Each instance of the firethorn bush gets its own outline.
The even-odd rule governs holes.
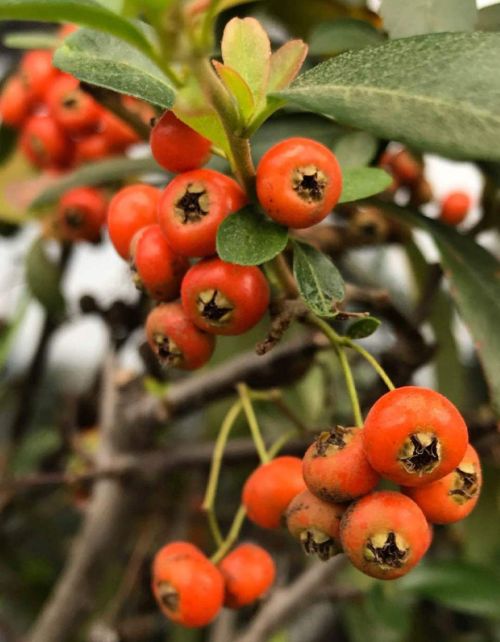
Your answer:
[[[30,642],[220,642],[323,641],[460,642],[498,639],[500,533],[498,516],[500,377],[500,122],[498,116],[500,37],[500,3],[483,8],[473,0],[340,0],[291,3],[263,0],[3,0],[0,4],[0,267],[0,409],[1,569],[0,638]]]

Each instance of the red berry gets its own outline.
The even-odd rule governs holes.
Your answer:
[[[101,191],[88,187],[79,187],[66,192],[60,200],[58,211],[58,219],[59,227],[62,238],[73,241],[83,240],[90,241],[97,241],[100,236],[101,229],[106,219],[107,202]]]
[[[183,557],[205,558],[205,556],[199,548],[189,542],[183,541],[174,541],[162,547],[155,555],[152,568],[153,576],[161,576],[165,567],[171,559]]]
[[[80,82],[74,77],[64,74],[55,79],[46,94],[46,100],[49,111],[60,126],[73,135],[91,131],[96,129],[101,118],[102,108],[92,97],[80,89]]]
[[[120,100],[125,108],[140,118],[145,124],[149,124],[155,116],[155,109],[148,103],[133,96],[120,94]]]
[[[370,465],[363,449],[363,429],[356,427],[345,428],[337,425],[329,432],[323,432],[307,450],[303,459],[303,472],[305,483],[311,492],[325,501],[336,502],[345,502],[366,494],[374,489],[380,478]]]
[[[421,162],[413,156],[410,152],[404,149],[392,156],[391,163],[392,170],[396,178],[401,184],[408,185],[412,185],[418,182],[423,176],[423,167]]]
[[[2,122],[9,126],[17,128],[21,126],[28,116],[31,108],[31,101],[29,93],[18,76],[12,76],[6,82],[2,90],[0,97],[0,118]]]
[[[224,262],[217,258],[203,260],[191,267],[184,278],[181,288],[182,304],[187,315],[199,328],[213,334],[230,335],[242,334],[257,324],[264,314],[269,304],[270,293],[268,284],[262,272],[256,266],[240,266]]]
[[[340,535],[343,549],[355,567],[367,575],[380,579],[395,579],[405,574],[417,564],[426,552],[431,542],[432,532],[420,508],[409,498],[397,492],[391,491],[380,491],[365,496],[350,506],[341,520]]]
[[[60,73],[52,64],[52,60],[53,52],[46,50],[34,50],[28,52],[24,55],[19,68],[19,72],[22,82],[33,99],[40,100],[44,98],[47,88],[51,83]]]
[[[141,184],[136,184],[125,187],[115,194],[109,204],[107,222],[110,238],[118,254],[125,259],[130,258],[130,247],[133,236],[142,228],[157,222],[157,208],[160,195],[160,191],[152,186]]]
[[[342,191],[342,176],[340,167],[334,154],[325,146],[313,140],[302,138],[289,138],[275,145],[265,153],[258,164],[256,176],[256,186],[259,202],[270,217],[281,224],[294,228],[306,228],[319,222],[327,216],[338,201]]]
[[[261,547],[250,543],[245,543],[240,545],[231,552],[220,562],[219,567],[225,581],[225,606],[237,609],[252,603],[264,595],[273,584],[276,573],[275,563],[267,551]]]
[[[449,194],[444,198],[441,204],[440,220],[450,225],[458,225],[466,218],[471,206],[471,198],[466,192],[457,191]]]
[[[86,136],[75,141],[75,162],[78,164],[101,160],[110,154],[110,148],[107,139],[100,133],[93,133]]]
[[[168,553],[162,548],[154,559],[153,570],[152,586],[155,597],[163,613],[171,620],[188,627],[198,627],[207,625],[215,618],[223,605],[224,593],[224,582],[220,571],[197,549],[191,550],[189,543],[177,543],[176,551]]]
[[[146,332],[148,343],[162,365],[188,370],[199,368],[209,360],[215,347],[215,337],[199,330],[189,319],[185,314],[182,307],[179,303],[166,303],[158,306],[149,313],[146,323]]]
[[[310,555],[315,554],[322,560],[326,560],[341,551],[339,532],[341,518],[346,509],[345,505],[322,501],[308,490],[304,490],[293,498],[286,511],[286,520],[288,529],[293,536],[300,541],[306,554]]]
[[[25,155],[35,166],[43,168],[66,168],[71,164],[74,150],[73,145],[63,130],[52,117],[48,116],[36,115],[29,118],[26,122],[21,134],[20,141],[20,147]]]
[[[302,462],[298,457],[282,456],[260,466],[254,470],[245,483],[242,496],[242,501],[249,519],[256,524],[264,528],[279,528],[282,516],[291,500],[299,493],[306,489],[302,475]]]
[[[182,278],[189,267],[188,260],[173,253],[158,224],[153,224],[138,231],[131,242],[131,248],[132,262],[136,285],[145,289],[152,298],[162,301],[169,301],[178,297]]]
[[[174,173],[180,173],[199,168],[207,162],[210,156],[211,142],[177,118],[173,111],[166,111],[156,123],[151,132],[150,141],[153,158],[165,169]]]
[[[442,395],[430,389],[408,386],[388,392],[376,401],[368,413],[363,433],[365,452],[372,467],[383,476],[399,484],[406,486],[417,486],[431,482],[445,476],[458,466],[465,453],[468,441],[468,433],[466,424],[456,407]]]
[[[206,168],[185,173],[174,178],[163,191],[158,210],[158,220],[172,247],[176,252],[187,256],[202,257],[215,254],[217,230],[222,222],[229,214],[242,208],[247,203],[247,197],[236,181],[218,172]]]
[[[138,134],[128,125],[115,115],[107,111],[102,111],[100,121],[100,130],[102,135],[106,141],[109,149],[116,152],[121,152],[131,145],[140,142]]]
[[[481,466],[477,453],[472,446],[468,445],[465,455],[455,470],[444,477],[432,483],[415,488],[406,489],[407,494],[416,502],[430,522],[437,524],[446,524],[458,521],[468,516],[475,506],[478,500],[482,482]]]

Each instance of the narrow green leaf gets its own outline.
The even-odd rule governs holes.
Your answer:
[[[222,260],[241,265],[259,265],[270,260],[280,253],[286,247],[288,240],[288,232],[286,228],[267,219],[255,209],[251,207],[247,207],[227,217],[219,228],[217,238],[217,253]]]
[[[476,0],[413,0],[406,2],[399,0],[382,0],[380,11],[385,27],[391,38],[403,38],[416,35],[440,32],[450,32],[473,31],[477,17]]]
[[[333,150],[339,162],[343,169],[360,167],[368,165],[374,158],[377,151],[378,141],[374,136],[366,132],[349,132],[339,138],[333,146]]]
[[[255,18],[232,18],[225,27],[221,44],[221,48],[224,64],[236,70],[251,89],[257,104],[264,96],[268,81],[270,70],[271,48],[269,38],[260,23]]]
[[[217,61],[213,61],[213,65],[226,88],[233,97],[238,107],[243,123],[249,121],[254,111],[255,105],[254,97],[248,85],[238,72],[232,68]]]
[[[343,184],[342,191],[339,203],[349,202],[359,200],[381,192],[391,185],[393,179],[386,171],[379,168],[367,167],[348,169],[343,172]]]
[[[68,38],[54,54],[54,65],[83,81],[143,99],[167,109],[173,105],[175,94],[168,80],[160,69],[145,56],[122,40],[106,34],[81,28]]]
[[[60,45],[61,39],[56,35],[41,31],[21,31],[23,32],[10,33],[4,36],[3,42],[6,47],[20,49],[52,49]]]
[[[2,124],[0,124],[0,165],[6,162],[10,157],[16,148],[18,136],[18,130],[15,129]]]
[[[301,296],[312,311],[320,317],[332,317],[336,316],[335,304],[344,298],[344,282],[340,273],[333,263],[326,255],[305,243],[294,241],[294,250],[293,271]]]
[[[132,159],[117,157],[82,166],[74,171],[65,175],[38,195],[30,205],[31,209],[37,209],[55,202],[67,191],[76,187],[99,185],[113,181],[124,180],[133,176],[154,172],[164,172],[152,158],[138,159]]]
[[[352,339],[362,339],[372,335],[378,328],[381,324],[380,320],[374,317],[369,316],[364,318],[359,319],[350,324],[347,330],[347,335]]]
[[[500,92],[500,76],[497,63],[500,56],[500,34],[478,32],[469,34],[458,33],[434,34],[392,41],[383,45],[345,53],[321,64],[299,77],[288,89],[277,94],[304,108],[334,117],[341,123],[365,130],[382,138],[399,140],[414,148],[436,152],[450,157],[492,160],[500,160],[500,119],[497,96]]]
[[[68,22],[78,24],[109,33],[129,43],[148,55],[152,50],[151,46],[141,29],[131,22],[119,16],[114,12],[94,0],[3,0],[0,4],[0,20],[36,20],[42,22]]]
[[[449,608],[472,615],[500,619],[500,576],[491,568],[460,562],[454,560],[450,562],[438,562],[419,566],[399,582],[399,589],[410,592],[414,592],[425,598],[431,599]]]
[[[63,316],[65,311],[65,301],[61,291],[61,271],[58,265],[50,258],[45,249],[43,240],[39,238],[32,245],[26,257],[26,282],[30,291],[35,299],[54,317],[59,318]]]
[[[465,323],[468,327],[475,341],[475,346],[489,385],[494,408],[500,415],[500,335],[497,330],[500,313],[500,271],[498,261],[472,239],[462,235],[452,228],[407,209],[392,204],[384,203],[381,207],[391,216],[428,231],[433,237],[439,248],[445,273],[451,284],[450,292]]]
[[[383,43],[385,39],[384,35],[369,23],[363,20],[359,20],[348,18],[331,21],[325,21],[318,24],[313,31],[309,40],[309,54],[316,56],[332,56],[344,51],[349,50],[361,49],[368,46],[374,46]]]
[[[18,305],[11,320],[0,331],[0,372],[2,371],[9,357],[10,351],[15,339],[15,337],[24,318],[28,308],[29,300],[29,296],[23,296]]]

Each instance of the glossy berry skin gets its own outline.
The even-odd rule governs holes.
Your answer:
[[[164,614],[173,621],[187,627],[199,627],[207,625],[214,619],[222,607],[224,596],[224,582],[220,572],[200,551],[188,549],[189,543],[177,543],[177,550],[167,552],[163,549],[156,555],[153,565],[152,589],[159,606]]]
[[[60,234],[63,239],[74,241],[84,240],[94,242],[100,238],[101,229],[106,220],[107,202],[100,190],[88,187],[80,187],[68,191],[60,200],[58,210],[58,222]]]
[[[448,194],[441,203],[440,220],[449,225],[458,225],[466,218],[471,206],[471,198],[467,193],[458,191]]]
[[[281,522],[282,517],[289,503],[297,494],[305,489],[302,473],[302,462],[298,457],[282,456],[256,468],[248,478],[243,488],[242,501],[246,509],[248,518],[256,524],[264,528],[278,528]]]
[[[110,154],[111,150],[105,137],[100,133],[91,133],[75,141],[75,163],[80,164],[104,159]]]
[[[20,146],[23,152],[30,162],[34,165],[41,168],[66,168],[71,164],[73,156],[73,146],[63,130],[53,118],[49,116],[36,115],[30,117],[25,124],[20,137]]]
[[[184,277],[181,288],[182,304],[187,315],[200,329],[213,334],[228,335],[236,335],[244,333],[258,323],[263,316],[269,304],[270,293],[268,284],[262,272],[256,266],[240,266],[224,262],[217,258],[203,260],[191,267]]]
[[[158,210],[158,220],[172,247],[177,253],[193,257],[205,257],[215,254],[217,230],[222,222],[229,214],[242,208],[247,202],[247,197],[236,181],[218,172],[206,168],[185,173],[174,178],[163,191]]]
[[[345,502],[368,493],[373,490],[379,481],[380,477],[370,465],[363,449],[363,429],[355,427],[347,428],[338,426],[327,432],[323,432],[307,450],[303,459],[303,473],[305,482],[309,490],[314,494],[325,501],[336,502]]]
[[[0,98],[0,118],[2,122],[11,127],[18,128],[21,126],[28,116],[31,108],[31,101],[29,93],[19,77],[16,75],[10,77],[3,86]]]
[[[406,386],[390,391],[377,400],[367,415],[363,432],[365,453],[372,467],[383,476],[403,486],[419,486],[440,479],[455,469],[464,456],[468,441],[468,433],[466,424],[456,407],[442,395],[430,389],[411,386]]]
[[[131,242],[133,270],[135,274],[134,278],[137,286],[145,289],[152,298],[161,301],[169,301],[178,297],[182,278],[189,267],[187,259],[176,255],[171,249],[158,224],[153,224],[138,231]]]
[[[270,217],[279,223],[292,228],[307,228],[321,221],[327,216],[338,201],[342,190],[342,176],[340,166],[334,154],[325,146],[313,140],[299,137],[284,140],[275,145],[264,154],[258,165],[256,175],[256,187],[259,202]]]
[[[211,142],[177,118],[173,111],[166,111],[156,123],[151,132],[150,143],[152,154],[160,166],[173,173],[181,173],[202,167],[209,160],[211,148]]]
[[[341,551],[339,531],[340,527],[340,521],[346,509],[345,505],[328,502],[324,501],[306,489],[294,497],[286,509],[286,521],[288,529],[292,536],[300,541],[305,553],[309,555],[316,555],[322,560],[326,560]]]
[[[215,347],[215,337],[199,330],[189,319],[185,314],[182,307],[179,303],[165,303],[156,307],[149,313],[146,323],[146,334],[149,345],[162,365],[187,370],[197,369],[207,363],[211,356]]]
[[[243,543],[233,550],[220,562],[219,567],[225,581],[225,596],[224,605],[230,608],[237,609],[250,604],[254,602],[265,594],[273,584],[276,574],[276,569],[274,561],[267,551],[260,546],[250,543]]]
[[[47,88],[60,73],[52,64],[52,52],[47,50],[33,50],[24,54],[19,69],[20,78],[29,93],[34,100],[41,100],[44,98]]]
[[[130,247],[133,236],[142,228],[157,222],[156,213],[160,194],[159,190],[151,186],[143,184],[134,184],[126,187],[117,192],[109,203],[107,222],[110,238],[116,250],[121,257],[127,260],[130,256]]]
[[[432,533],[423,513],[413,500],[395,491],[380,491],[365,496],[354,503],[348,508],[341,521],[340,528],[340,536],[343,549],[355,567],[367,575],[380,579],[393,579],[403,576],[417,564],[430,546]]]
[[[73,135],[79,135],[96,129],[100,120],[102,109],[98,103],[89,95],[80,89],[80,82],[74,77],[64,74],[55,79],[46,94],[46,103],[51,114],[61,127]]]
[[[203,552],[197,547],[189,542],[178,540],[165,545],[155,555],[152,568],[153,576],[160,576],[163,574],[165,567],[172,558],[183,557],[206,558]]]
[[[474,448],[469,443],[464,457],[455,470],[444,477],[430,484],[414,488],[409,488],[405,491],[419,506],[429,522],[436,524],[447,524],[461,520],[468,516],[474,508],[478,500],[482,482],[482,476],[479,458]]]
[[[133,144],[138,143],[140,139],[137,133],[128,125],[119,118],[110,112],[104,110],[101,115],[100,122],[100,133],[104,138],[109,149],[115,153],[119,153],[123,151]]]

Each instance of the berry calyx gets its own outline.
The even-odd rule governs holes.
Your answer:
[[[448,194],[443,200],[441,204],[441,208],[439,217],[441,221],[449,225],[458,225],[465,219],[471,207],[471,198],[466,192],[456,191]]]
[[[139,230],[133,238],[131,244],[131,266],[135,285],[140,289],[144,289],[154,299],[161,301],[169,301],[178,297],[182,279],[189,266],[187,259],[176,255],[171,249],[158,224],[154,224]]]
[[[369,494],[352,504],[342,518],[340,526],[340,536],[343,549],[355,567],[370,576],[380,579],[394,579],[405,574],[418,563],[430,545],[432,534],[424,515],[416,503],[402,494],[392,491],[382,491]]]
[[[156,223],[156,215],[160,191],[152,186],[141,184],[134,184],[126,187],[117,192],[109,203],[107,222],[110,238],[117,252],[125,259],[130,259],[130,246],[132,239],[137,232],[144,227]]]
[[[415,488],[408,488],[404,491],[418,504],[429,522],[437,524],[446,524],[458,521],[468,516],[477,503],[482,483],[482,478],[480,462],[476,450],[469,444],[463,459],[453,471],[444,477],[432,483]]]
[[[248,478],[243,488],[242,501],[246,509],[248,517],[254,523],[264,528],[278,528],[281,522],[281,518],[290,502],[297,494],[305,489],[305,485],[302,475],[302,462],[298,457],[282,456],[258,467]]]
[[[376,401],[366,417],[363,435],[365,452],[371,466],[384,477],[404,486],[419,486],[444,477],[458,465],[464,455],[468,441],[468,433],[466,424],[456,407],[442,395],[430,389],[408,386],[388,392]]]
[[[182,303],[186,313],[195,325],[209,333],[224,335],[235,335],[244,333],[258,323],[268,307],[270,296],[269,286],[262,272],[256,266],[240,266],[224,262],[217,258],[203,260],[191,267],[185,276],[181,288]]]
[[[347,506],[324,501],[306,489],[294,497],[287,508],[285,516],[288,529],[292,536],[300,542],[306,555],[317,555],[321,560],[326,561],[341,551],[339,532],[341,518]]]
[[[66,75],[61,75],[54,80],[46,95],[46,102],[50,113],[60,126],[73,135],[85,133],[96,129],[100,120],[102,109],[98,103],[89,95],[80,89],[80,82],[72,76]]]
[[[173,173],[180,173],[199,168],[207,162],[210,156],[211,142],[177,118],[173,111],[166,111],[156,123],[151,131],[150,142],[152,154],[160,166]]]
[[[166,367],[173,367],[186,370],[192,370],[200,367],[209,361],[215,347],[215,337],[199,330],[189,319],[179,303],[166,303],[158,306],[149,313],[146,323],[146,332],[148,343],[162,365]]]
[[[107,201],[99,190],[88,187],[80,187],[69,191],[61,198],[58,210],[58,220],[59,230],[62,238],[72,241],[84,240],[94,242],[99,239],[102,227],[106,219]]]
[[[164,614],[173,621],[188,627],[197,627],[204,626],[211,622],[221,609],[224,597],[224,582],[220,571],[195,547],[189,548],[190,544],[182,542],[176,545],[170,545],[159,551],[153,563],[152,589],[159,606]]]
[[[307,450],[303,459],[303,473],[305,482],[309,490],[324,501],[337,502],[349,501],[373,490],[379,481],[380,477],[370,465],[363,449],[363,428],[337,426],[329,431],[323,432]]]
[[[328,148],[314,140],[296,137],[287,139],[275,145],[263,155],[258,165],[256,175],[256,186],[259,202],[270,217],[281,224],[294,228],[306,228],[319,222],[327,216],[339,200],[342,187],[342,176],[340,167],[335,156]]]
[[[224,605],[230,608],[237,609],[252,603],[264,595],[273,584],[276,573],[275,563],[267,551],[260,546],[250,543],[243,543],[233,550],[220,562],[219,567],[225,582],[225,594]]]
[[[215,254],[217,230],[224,219],[230,214],[242,208],[247,203],[247,197],[239,185],[231,178],[209,169],[202,169],[184,173],[174,178],[163,191],[158,208],[158,221],[175,252],[186,256],[203,257]]]

